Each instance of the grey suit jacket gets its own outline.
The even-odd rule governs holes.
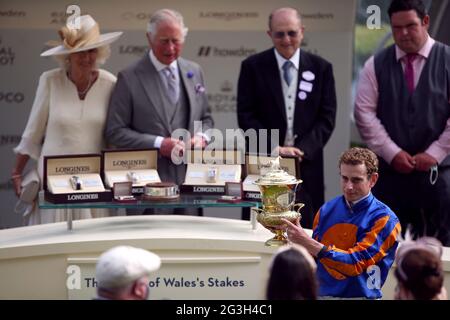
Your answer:
[[[172,128],[166,113],[163,109],[162,97],[165,93],[159,84],[159,74],[151,62],[148,53],[143,58],[119,73],[117,81],[110,100],[105,132],[105,137],[108,143],[119,148],[153,148],[156,136],[170,137],[173,130],[179,128]],[[202,121],[202,132],[213,127],[213,120],[211,116],[206,94],[202,69],[195,63],[179,57],[178,62],[182,83],[186,89],[189,108],[189,127],[184,129],[188,129],[192,137],[199,132],[194,132],[194,121]],[[172,181],[179,184],[183,182],[185,169],[183,165],[175,166],[170,159],[160,156],[158,160],[158,170],[163,181]],[[177,172],[170,173],[171,169]]]

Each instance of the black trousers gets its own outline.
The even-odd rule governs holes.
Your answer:
[[[410,174],[401,174],[395,171],[385,161],[380,161],[380,176],[378,181],[373,190],[375,196],[391,208],[400,220],[402,227],[402,233],[403,235],[409,226],[414,236],[430,236],[438,238],[445,246],[450,246],[450,167],[445,167],[439,168],[437,181],[433,186],[430,182],[430,172],[423,172],[415,171]]]

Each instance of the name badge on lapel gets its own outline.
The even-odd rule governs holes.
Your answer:
[[[315,74],[310,71],[306,71],[302,73],[302,78],[306,80],[307,81],[311,81],[315,80]]]
[[[306,100],[308,96],[307,92],[310,93],[313,89],[313,85],[312,81],[316,80],[315,79],[315,75],[313,72],[309,71],[304,71],[302,74],[302,78],[305,80],[301,80],[299,84],[299,92],[298,96],[301,101]]]
[[[299,85],[299,89],[307,92],[311,92],[313,87],[313,84],[309,82],[303,81],[301,81]]]

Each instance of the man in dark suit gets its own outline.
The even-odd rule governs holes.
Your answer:
[[[203,72],[199,65],[180,57],[187,31],[184,25],[182,16],[178,12],[168,9],[163,9],[155,12],[150,19],[148,26],[147,34],[150,50],[144,57],[118,74],[118,80],[111,98],[105,133],[107,141],[115,146],[123,148],[159,148],[158,169],[162,181],[168,181],[180,184],[184,182],[186,165],[176,165],[171,158],[173,154],[178,154],[189,146],[184,143],[189,143],[193,146],[204,146],[206,142],[204,132],[213,126],[213,120],[210,113],[205,90]],[[172,136],[173,131],[182,127],[190,132],[191,141],[182,141]],[[194,127],[194,121],[201,121],[202,127]]]
[[[238,84],[238,99],[237,103],[239,127],[243,129],[279,129],[279,141],[271,142],[278,146],[274,151],[282,155],[297,156],[300,161],[300,172],[303,182],[301,186],[298,200],[306,204],[303,214],[302,225],[311,229],[314,214],[324,202],[323,148],[330,137],[335,125],[336,107],[336,98],[334,78],[331,64],[320,57],[300,50],[304,29],[299,12],[292,8],[281,8],[272,12],[269,18],[269,29],[268,34],[275,47],[254,55],[243,61]]]

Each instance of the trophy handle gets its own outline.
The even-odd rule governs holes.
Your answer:
[[[251,208],[251,210],[256,212],[258,214],[259,213],[263,213],[264,211],[264,210],[257,208]]]
[[[302,203],[296,203],[298,204],[294,204],[293,206],[294,210],[297,206],[298,207],[297,210],[297,211],[300,215],[300,219],[301,218],[301,214],[300,210],[306,205]]]
[[[297,183],[296,182],[293,192],[294,190],[294,197],[290,204],[289,203],[289,207],[294,207],[296,206],[295,201],[296,196],[295,196],[297,193],[298,186],[303,182],[302,180],[298,180]],[[302,205],[298,210],[300,210],[304,205],[305,204],[300,204]],[[298,205],[300,205],[299,203]],[[298,212],[300,211],[296,211]]]

